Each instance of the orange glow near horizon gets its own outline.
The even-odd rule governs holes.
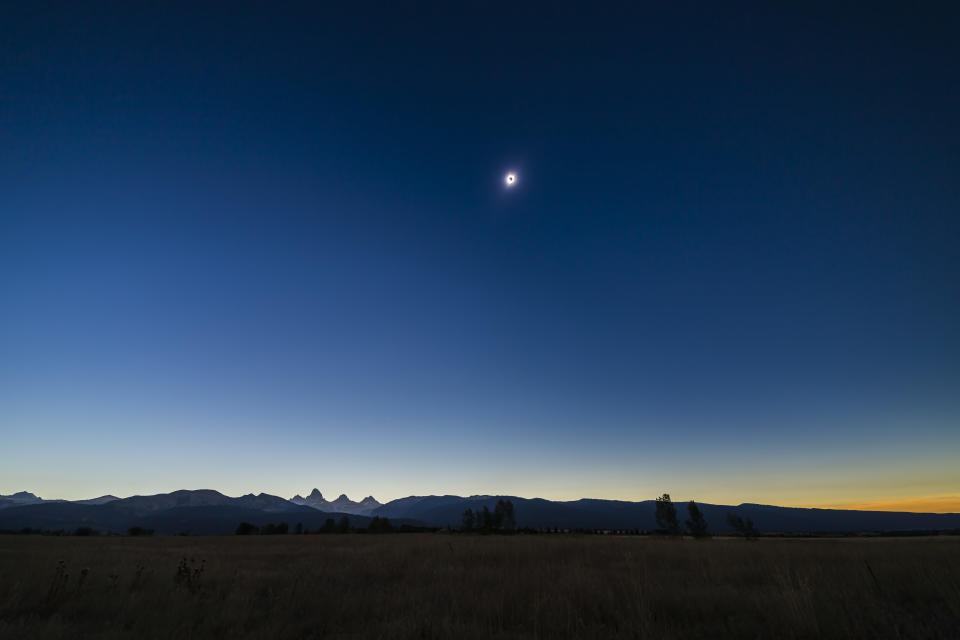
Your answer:
[[[939,496],[927,496],[870,502],[821,505],[811,505],[816,508],[837,509],[847,509],[869,511],[893,511],[923,513],[960,513],[960,495],[941,495]]]

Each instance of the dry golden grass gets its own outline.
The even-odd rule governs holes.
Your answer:
[[[891,539],[673,541],[639,537],[551,536],[482,537],[433,534],[393,535],[125,538],[0,536],[0,638],[207,638],[328,638],[351,637],[378,638],[848,638],[960,638],[960,538]]]

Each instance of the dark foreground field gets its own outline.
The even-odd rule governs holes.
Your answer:
[[[639,537],[497,536],[411,535],[329,535],[237,537],[95,538],[0,536],[0,638],[134,637],[139,638],[241,638],[358,637],[381,638],[684,638],[729,637],[796,638],[841,637],[886,638],[960,638],[960,538],[885,539],[671,541]]]

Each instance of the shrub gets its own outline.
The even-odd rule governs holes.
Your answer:
[[[759,533],[754,524],[750,518],[745,519],[736,514],[728,513],[727,516],[727,520],[730,526],[740,535],[749,540],[756,539]]]
[[[242,522],[235,531],[236,535],[254,535],[259,534],[260,531],[258,527],[250,523]]]
[[[368,532],[373,533],[389,533],[393,531],[393,527],[387,518],[381,518],[377,516],[374,516],[368,526]]]

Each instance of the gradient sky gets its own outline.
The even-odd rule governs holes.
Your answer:
[[[232,495],[263,491],[288,497],[318,487],[329,496],[390,498],[429,493],[649,499],[663,491],[708,502],[804,505],[920,505],[940,511],[960,511],[960,14],[954,2],[888,9],[797,3],[791,8],[704,3],[431,3],[236,3],[25,3],[0,7],[0,494],[25,489],[53,499],[214,488]],[[521,176],[514,190],[501,183],[508,169]]]

